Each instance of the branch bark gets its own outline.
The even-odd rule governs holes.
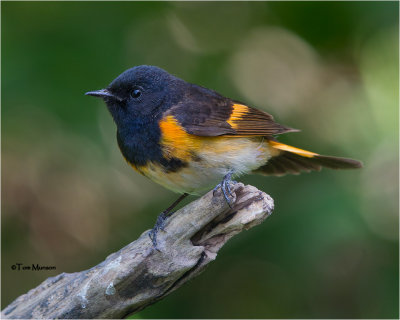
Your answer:
[[[270,215],[273,209],[273,200],[266,194],[251,186],[245,186],[241,183],[231,184],[233,195],[233,207],[229,208],[220,191],[208,193],[181,209],[168,219],[164,231],[160,231],[158,235],[159,251],[154,249],[146,231],[135,241],[109,256],[100,264],[84,271],[69,274],[65,273],[49,278],[37,287],[18,298],[3,310],[1,318],[122,318],[139,311],[161,299],[201,273],[209,263],[215,259],[220,248],[233,236],[242,231],[259,224]]]

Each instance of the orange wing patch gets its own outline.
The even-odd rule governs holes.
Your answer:
[[[239,104],[235,104],[234,103],[233,108],[230,118],[227,121],[232,128],[236,130],[237,129],[238,129],[240,121],[244,120],[243,119],[243,116],[249,112],[249,108],[247,106]]]
[[[309,158],[312,158],[319,155],[319,154],[308,151],[294,147],[284,144],[274,141],[270,140],[269,142],[270,146],[276,149],[289,152],[294,153],[301,156]]]
[[[232,104],[232,111],[230,117],[226,121],[236,132],[236,134],[232,135],[227,134],[226,136],[234,137],[243,136],[268,136],[289,132],[299,131],[282,125],[275,122],[272,116],[265,112],[247,106],[242,104]]]

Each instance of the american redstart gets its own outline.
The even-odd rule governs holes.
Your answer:
[[[325,156],[297,148],[278,142],[274,136],[284,133],[298,131],[275,122],[271,115],[240,102],[223,96],[214,91],[182,80],[157,67],[144,65],[128,69],[120,75],[105,89],[89,92],[85,94],[102,98],[105,102],[117,126],[117,139],[120,150],[128,163],[141,174],[171,190],[183,195],[158,217],[156,224],[150,234],[153,244],[157,246],[156,235],[173,208],[188,194],[195,194],[217,183],[229,204],[230,185],[231,177],[249,173],[280,176],[286,174],[297,174],[303,171],[319,170],[323,167],[334,169],[361,168],[363,163],[352,159]]]

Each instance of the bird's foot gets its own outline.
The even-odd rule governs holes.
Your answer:
[[[171,210],[176,207],[184,198],[188,196],[188,193],[184,193],[169,207],[165,210],[158,216],[155,224],[153,228],[149,233],[149,236],[152,241],[153,245],[153,246],[156,250],[160,251],[157,246],[157,235],[159,231],[159,230],[166,231],[164,230],[166,219],[173,214],[175,212]]]
[[[153,228],[153,229],[150,230],[149,235],[150,239],[152,240],[153,246],[156,250],[160,251],[157,245],[157,235],[160,230],[165,231],[164,226],[165,228],[165,223],[167,219],[167,217],[171,215],[173,213],[171,213],[166,210],[165,210],[158,216],[155,224]]]
[[[232,199],[234,196],[232,192],[230,184],[231,182],[236,183],[238,183],[236,181],[232,180],[231,179],[232,173],[234,172],[229,172],[229,173],[225,175],[223,179],[213,190],[213,195],[215,195],[215,192],[220,188],[223,194],[226,201],[230,208],[232,208],[233,201]]]

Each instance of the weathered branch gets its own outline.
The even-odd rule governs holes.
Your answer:
[[[121,318],[139,311],[161,299],[204,270],[208,263],[215,259],[218,251],[231,237],[240,232],[261,223],[273,211],[273,200],[266,194],[251,186],[238,183],[232,185],[235,200],[231,210],[219,190],[214,196],[212,191],[181,209],[167,220],[165,230],[158,233],[158,240],[160,251],[153,249],[147,230],[135,241],[107,257],[105,261],[88,270],[69,274],[64,273],[46,280],[36,288],[18,298],[3,310],[1,318]]]

